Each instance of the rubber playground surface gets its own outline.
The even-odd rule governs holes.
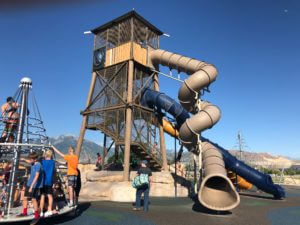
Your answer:
[[[184,225],[182,224],[191,225],[266,225],[295,225],[300,224],[300,187],[290,186],[284,186],[288,197],[283,200],[273,200],[271,195],[255,192],[245,192],[241,193],[241,204],[231,212],[223,213],[219,213],[209,211],[190,198],[150,198],[150,211],[146,213],[142,211],[131,211],[132,203],[103,202],[82,202],[78,208],[77,216],[71,213],[69,215],[42,220],[37,224],[43,224],[48,225],[53,224],[76,225]]]

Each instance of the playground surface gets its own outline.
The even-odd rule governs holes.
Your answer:
[[[101,202],[86,202],[79,204],[77,217],[72,214],[56,218],[51,218],[42,220],[38,223],[48,225],[53,224],[76,225],[172,225],[181,225],[185,224],[192,225],[241,225],[295,225],[300,224],[300,187],[292,186],[284,186],[287,193],[287,198],[283,200],[274,200],[271,195],[258,192],[245,192],[241,193],[241,204],[229,213],[216,214],[205,209],[191,199],[187,198],[151,198],[150,211],[146,213],[142,211],[131,211],[132,203]]]

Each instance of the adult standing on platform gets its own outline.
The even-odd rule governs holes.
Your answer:
[[[78,173],[77,169],[78,165],[78,158],[76,154],[74,154],[74,149],[71,147],[69,147],[68,153],[70,154],[66,155],[62,153],[56,148],[53,146],[52,145],[53,150],[62,157],[64,158],[64,159],[67,163],[68,167],[67,171],[68,183],[68,188],[70,203],[69,201],[69,206],[73,206],[76,205],[77,200],[76,199],[75,191],[77,180]]]
[[[132,209],[139,212],[141,205],[141,196],[143,192],[144,194],[144,206],[143,208],[146,213],[149,209],[149,199],[150,185],[152,181],[152,173],[150,169],[147,165],[149,163],[145,160],[144,159],[141,163],[141,167],[139,168],[137,172],[138,176],[148,176],[148,182],[137,188],[136,193],[136,203],[134,208]]]

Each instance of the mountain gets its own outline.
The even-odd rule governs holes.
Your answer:
[[[287,157],[281,156],[275,156],[269,153],[259,153],[252,151],[253,152],[242,151],[242,161],[246,162],[246,163],[255,167],[260,166],[270,168],[288,168],[292,165],[299,162],[299,160],[293,160]],[[83,143],[82,149],[80,157],[80,163],[96,163],[96,153],[103,153],[103,147],[91,141],[85,139]],[[61,135],[55,138],[50,138],[50,142],[56,147],[67,155],[69,146],[73,146],[75,149],[78,137],[71,135]],[[193,164],[193,158],[192,154],[185,150],[182,155],[181,162],[188,164]],[[174,162],[174,150],[168,149],[167,152],[167,158],[169,162]],[[240,159],[240,154],[238,150],[229,150],[230,153]],[[113,150],[110,150],[108,157],[109,157],[113,154]],[[177,154],[179,150],[179,146],[177,152]]]
[[[184,163],[184,164],[193,163],[193,158],[191,153],[186,150],[184,150],[182,154],[181,159],[180,161]],[[173,163],[175,159],[175,157],[174,150],[168,149],[166,150],[167,154],[167,159],[168,161]],[[180,149],[177,149],[177,155],[179,150]]]
[[[83,163],[87,162],[94,163],[96,162],[96,157],[97,159],[96,153],[101,153],[102,155],[103,147],[91,141],[85,139],[82,146],[80,158],[80,162]],[[76,150],[76,146],[78,137],[77,137],[73,135],[61,135],[55,138],[50,138],[50,143],[60,150],[62,153],[66,154],[68,153],[68,149],[71,145]]]
[[[289,168],[294,164],[299,162],[296,160],[291,160],[290,158],[283,156],[275,156],[269,153],[265,153],[251,152],[243,151],[242,153],[241,160],[245,162],[247,164],[254,167],[277,168]],[[184,151],[181,160],[184,164],[193,164],[193,155],[185,150]],[[174,150],[167,150],[167,158],[169,162],[174,162]],[[240,152],[237,150],[229,150],[230,153],[237,158],[240,159]]]
[[[243,150],[241,159],[248,164],[254,166],[259,166],[267,168],[290,168],[295,162],[296,161],[290,159],[290,158],[283,156],[276,156],[272,155],[269,153],[264,153],[250,152],[244,151]],[[240,158],[240,152],[237,150],[229,150],[230,153],[238,158]]]

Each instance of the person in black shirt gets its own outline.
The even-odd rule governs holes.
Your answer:
[[[141,196],[143,192],[144,194],[144,206],[143,208],[145,212],[147,212],[149,208],[149,200],[150,184],[152,180],[152,173],[150,169],[150,168],[147,167],[147,163],[148,164],[146,160],[143,160],[141,163],[141,167],[138,169],[137,174],[139,175],[144,174],[148,175],[148,183],[143,185],[136,190],[136,203],[134,208],[132,209],[136,211],[137,211],[141,209],[140,207],[141,205]]]
[[[78,175],[77,176],[77,180],[75,188],[76,199],[78,200],[80,191],[81,189],[81,173],[79,169],[77,168]]]

